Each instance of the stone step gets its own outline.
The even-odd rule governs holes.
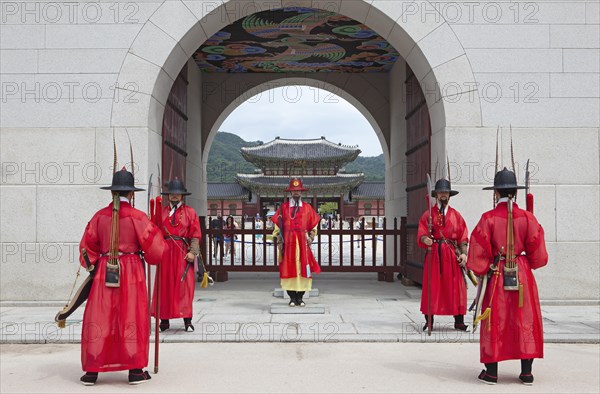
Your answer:
[[[289,298],[286,292],[281,288],[275,288],[273,292],[273,296],[279,298],[285,298],[289,299]],[[317,297],[319,296],[319,292],[318,288],[314,288],[309,292],[305,293],[303,299],[308,299],[312,297]]]
[[[272,303],[270,309],[271,314],[325,314],[325,306],[322,304],[308,304],[304,307],[291,307],[286,303]]]

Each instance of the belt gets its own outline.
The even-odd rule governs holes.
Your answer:
[[[177,240],[182,241],[186,243],[190,243],[191,241],[191,239],[183,237],[176,236],[170,235],[166,236],[165,235],[164,239],[169,240]]]
[[[130,255],[132,255],[136,254],[141,256],[143,255],[143,251],[139,250],[141,251],[131,252],[120,252],[119,251],[118,256]],[[100,253],[100,255],[101,257],[106,256],[110,256],[109,252],[103,252],[105,253]]]
[[[440,275],[443,275],[443,270],[442,257],[441,246],[444,242],[445,243],[452,246],[451,240],[445,238],[439,239],[435,238],[431,238],[433,242],[438,244],[438,251],[439,265]]]

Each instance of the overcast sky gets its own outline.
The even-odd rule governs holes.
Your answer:
[[[289,86],[269,90],[250,98],[234,110],[221,126],[220,130],[235,134],[247,141],[261,140],[266,143],[277,137],[292,139],[304,139],[319,138],[324,135],[329,141],[346,145],[358,145],[362,152],[360,156],[376,156],[382,154],[382,149],[374,130],[363,115],[358,110],[345,100],[338,96],[323,90],[302,86]]]

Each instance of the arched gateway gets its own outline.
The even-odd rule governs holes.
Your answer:
[[[148,152],[147,173],[151,173],[162,154],[163,178],[175,175],[183,177],[198,199],[192,202],[200,212],[206,212],[206,163],[211,142],[221,123],[236,107],[255,94],[278,86],[301,85],[321,88],[339,95],[353,104],[371,123],[383,148],[386,165],[386,215],[392,216],[408,215],[409,229],[423,209],[423,180],[431,165],[432,157],[444,157],[449,148],[445,143],[446,128],[454,126],[480,126],[481,118],[477,91],[466,89],[475,80],[463,48],[451,28],[440,18],[423,18],[410,2],[368,1],[254,1],[228,1],[215,7],[215,3],[169,1],[162,4],[140,31],[130,48],[120,70],[118,86],[136,86],[142,94],[136,103],[119,101],[113,104],[111,123],[113,127],[140,127],[147,130]],[[418,277],[421,257],[416,250],[411,261],[418,267],[413,277]],[[469,94],[469,99],[443,100],[445,95],[460,96]],[[450,83],[459,89],[445,89]]]

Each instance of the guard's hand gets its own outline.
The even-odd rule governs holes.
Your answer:
[[[185,257],[185,259],[189,262],[193,262],[195,257],[194,253],[188,252]]]
[[[433,243],[432,239],[426,236],[423,236],[421,239],[422,243],[423,243],[428,246],[431,246]]]
[[[458,260],[460,267],[465,268],[466,268],[467,259],[467,255],[463,253],[459,255]]]
[[[307,245],[309,246],[311,245],[313,241],[313,237],[311,237],[310,233],[306,233],[306,237]]]

